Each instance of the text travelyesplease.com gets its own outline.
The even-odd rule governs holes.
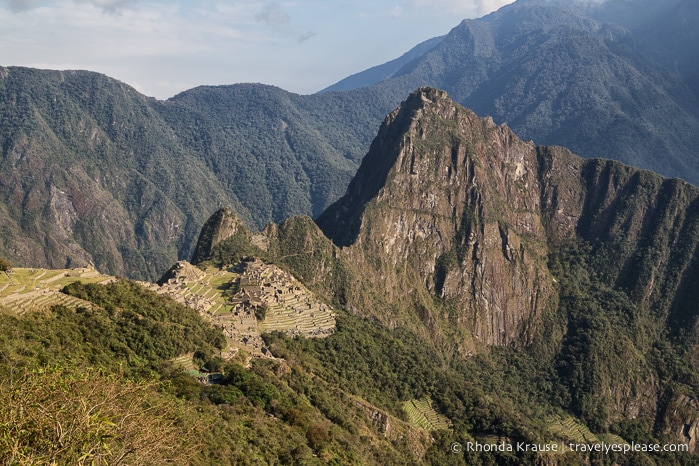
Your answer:
[[[638,443],[634,442],[630,443],[567,443],[563,442],[542,444],[521,442],[509,443],[505,442],[491,443],[468,442],[463,445],[459,443],[452,443],[451,448],[453,453],[468,452],[541,452],[564,453],[568,451],[577,452],[599,452],[607,454],[614,452],[625,454],[636,452],[652,453],[669,452],[688,452],[690,447],[686,444],[676,444]]]

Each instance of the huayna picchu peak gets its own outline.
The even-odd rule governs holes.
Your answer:
[[[433,299],[449,302],[459,310],[452,323],[425,310],[421,319],[439,333],[450,327],[465,330],[458,344],[470,353],[477,344],[513,344],[542,313],[553,290],[551,277],[545,266],[547,240],[540,214],[540,196],[536,149],[533,143],[521,142],[505,125],[499,126],[454,103],[445,92],[429,88],[423,88],[411,95],[399,109],[389,115],[348,189],[348,193],[317,219],[322,230],[338,244],[346,247],[353,261],[365,262],[361,269],[367,271],[389,299],[406,303],[416,299],[426,310]]]
[[[505,125],[498,125],[453,102],[445,92],[424,87],[413,94],[386,119],[345,195],[317,219],[318,226],[364,271],[389,299],[399,302],[427,291],[432,298],[455,304],[460,314],[454,317],[472,333],[473,343],[506,344],[528,341],[557,289],[548,258],[561,245],[575,239],[590,242],[614,259],[604,266],[612,282],[646,303],[664,304],[663,313],[682,308],[681,315],[695,315],[699,309],[689,295],[678,297],[672,307],[666,300],[677,293],[690,293],[696,259],[698,188],[684,182],[601,159],[584,160],[559,147],[545,147],[522,141]],[[660,250],[675,255],[660,261]],[[684,254],[674,252],[679,245]]]
[[[340,249],[337,255],[351,264],[354,283],[348,307],[394,328],[409,327],[452,356],[462,357],[483,351],[489,346],[512,346],[535,352],[552,366],[570,398],[568,408],[585,419],[594,420],[597,428],[607,429],[624,419],[641,419],[679,441],[693,441],[694,435],[669,425],[669,404],[681,404],[688,413],[696,402],[680,393],[686,389],[696,394],[697,379],[666,373],[666,358],[684,360],[694,371],[699,303],[695,284],[699,282],[699,189],[683,181],[628,167],[618,162],[579,158],[563,148],[541,146],[519,140],[506,125],[497,125],[454,103],[444,92],[423,87],[387,117],[346,194],[316,219],[319,226]],[[684,419],[692,432],[699,426],[696,413]],[[668,389],[670,379],[685,389]],[[660,345],[668,351],[661,357],[655,352]]]

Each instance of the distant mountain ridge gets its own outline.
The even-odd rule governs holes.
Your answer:
[[[375,83],[373,89],[401,89],[404,95],[421,86],[431,86],[446,90],[456,101],[482,115],[491,115],[497,123],[505,122],[522,138],[566,147],[585,157],[606,157],[699,184],[699,89],[697,85],[695,31],[699,30],[695,2],[680,0],[659,3],[636,0],[626,2],[611,0],[599,5],[588,2],[561,2],[546,0],[520,0],[482,18],[463,21],[431,49],[407,63],[389,78]]]
[[[377,96],[369,105],[355,98],[353,92],[302,97],[270,86],[248,85],[194,89],[163,103],[146,97],[123,83],[96,73],[80,71],[47,71],[10,67],[0,69],[0,213],[3,219],[0,255],[19,265],[61,268],[92,264],[103,272],[154,280],[177,258],[191,256],[200,225],[220,206],[232,207],[249,226],[260,228],[272,220],[279,222],[292,214],[317,214],[341,194],[364,152],[363,137],[370,138],[367,127],[380,120],[390,107],[384,96]]]
[[[405,65],[418,58],[431,50],[444,39],[445,35],[427,40],[416,46],[398,58],[381,65],[376,66],[369,69],[352,75],[320,91],[320,93],[334,91],[343,91],[355,89],[368,86],[392,77]]]

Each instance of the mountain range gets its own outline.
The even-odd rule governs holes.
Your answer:
[[[671,176],[682,177],[696,184],[699,180],[694,172],[697,165],[697,81],[695,33],[688,26],[699,18],[694,1],[655,2],[563,2],[534,0],[516,2],[480,19],[464,21],[437,42],[429,41],[417,48],[418,55],[393,71],[388,78],[371,83],[378,88],[402,89],[405,95],[423,84],[446,90],[456,101],[483,116],[491,115],[497,123],[506,122],[520,137],[548,144],[562,145],[583,156],[611,158]],[[368,85],[371,72],[366,72],[366,79],[352,78]],[[341,81],[338,88],[346,88],[346,81]]]
[[[138,278],[156,279],[174,259],[191,256],[199,225],[221,205],[230,206],[251,228],[258,229],[296,214],[316,216],[341,196],[366,152],[380,121],[416,88],[427,85],[444,89],[459,103],[509,126],[520,138],[564,146],[585,157],[605,157],[699,184],[699,109],[697,104],[696,5],[688,0],[657,3],[645,1],[571,2],[520,0],[482,18],[464,21],[447,34],[419,45],[400,58],[350,77],[316,95],[300,96],[269,86],[250,84],[195,88],[162,102],[146,97],[124,84],[98,74],[79,71],[57,72],[8,67],[0,73],[2,160],[0,207],[4,220],[0,252],[14,263],[60,267],[93,264],[103,271]]]
[[[0,464],[319,464],[699,465],[699,143],[697,3],[687,0],[572,1],[519,0],[483,18],[463,21],[447,34],[421,44],[395,60],[350,77],[315,95],[301,96],[258,83],[194,88],[162,102],[142,95],[122,82],[88,71],[47,71],[15,67],[0,68]],[[601,453],[593,445],[616,446]]]
[[[201,227],[190,263],[179,261],[155,284],[108,277],[90,268],[57,271],[23,268],[5,271],[0,279],[0,458],[6,462],[107,463],[116,461],[188,464],[546,464],[693,465],[699,453],[699,368],[698,363],[699,187],[608,159],[584,159],[559,146],[545,146],[522,140],[506,125],[476,115],[441,90],[423,86],[385,118],[344,195],[317,217],[293,216],[255,233],[228,207],[219,208]]]

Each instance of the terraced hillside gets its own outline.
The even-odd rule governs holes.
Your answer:
[[[551,418],[548,424],[548,428],[551,433],[563,440],[580,444],[589,443],[598,443],[610,440],[610,438],[604,439],[602,437],[591,432],[588,427],[578,421],[574,418],[570,416],[560,417]],[[605,434],[609,437],[613,437],[614,443],[618,443],[622,444],[626,442],[619,437],[612,434]]]
[[[422,428],[429,431],[443,430],[447,430],[451,428],[451,424],[447,418],[440,414],[433,408],[433,404],[431,399],[426,397],[421,399],[410,400],[403,403],[403,408],[408,418],[409,423],[414,426]]]
[[[211,267],[202,270],[182,260],[173,267],[171,278],[160,286],[149,282],[139,282],[145,287],[166,295],[196,310],[222,329],[228,340],[230,352],[234,353],[242,349],[255,356],[269,355],[261,336],[263,332],[281,331],[293,335],[301,335],[307,337],[322,337],[334,333],[335,319],[332,309],[320,300],[289,273],[273,265],[264,264],[260,261],[242,262],[229,270]],[[16,268],[0,274],[0,310],[18,315],[47,309],[54,305],[61,304],[73,309],[82,306],[93,306],[88,302],[60,292],[64,286],[77,281],[88,283],[108,283],[116,279],[111,276],[102,274],[91,268],[57,269]]]
[[[76,308],[80,306],[91,306],[91,304],[78,298],[73,297],[60,292],[64,286],[77,281],[88,283],[107,283],[114,280],[113,276],[103,275],[92,268],[61,269],[49,270],[50,269],[16,268],[0,274],[0,309],[20,315],[49,308],[54,305],[62,304],[70,308]]]
[[[200,269],[184,261],[178,262],[165,276],[160,285],[142,283],[160,293],[165,294],[207,316],[222,329],[228,340],[230,351],[235,352],[242,349],[256,356],[269,355],[261,336],[263,332],[281,331],[294,336],[321,337],[333,334],[335,327],[334,311],[289,273],[275,266],[257,260],[241,262],[232,268],[219,268],[212,266]]]

